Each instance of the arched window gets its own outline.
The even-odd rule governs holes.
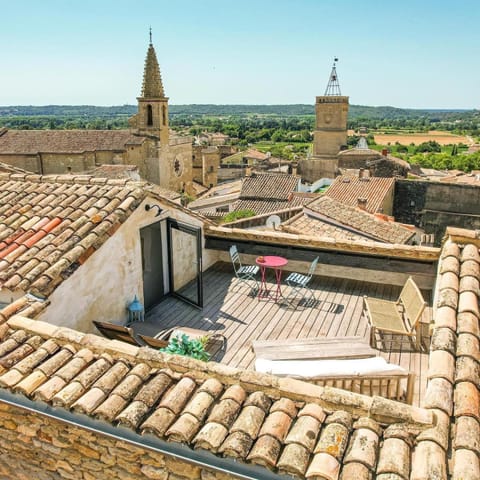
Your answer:
[[[167,110],[165,105],[163,105],[162,108],[162,123],[163,125],[167,125]]]
[[[153,114],[152,107],[151,105],[147,105],[147,126],[153,126]]]

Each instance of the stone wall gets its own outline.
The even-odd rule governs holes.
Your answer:
[[[0,404],[0,478],[5,479],[32,480],[54,480],[59,479],[82,480],[137,480],[141,479],[172,480],[224,480],[235,477],[226,475],[207,468],[188,463],[174,456],[165,455],[96,433],[38,414],[4,404]]]
[[[452,184],[437,182],[423,181],[397,180],[395,186],[394,214],[396,221],[413,224],[424,229],[426,233],[435,235],[435,245],[440,245],[443,236],[447,226],[452,226],[471,229],[480,229],[480,188],[475,186]]]

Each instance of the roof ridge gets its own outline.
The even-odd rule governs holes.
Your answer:
[[[422,430],[432,427],[436,421],[434,413],[429,410],[376,396],[371,397],[331,387],[323,387],[292,378],[281,378],[268,374],[234,368],[214,362],[203,362],[186,357],[164,353],[149,347],[137,347],[120,341],[107,339],[94,334],[87,334],[65,327],[59,327],[46,322],[29,319],[16,314],[6,322],[10,328],[53,340],[62,346],[68,344],[80,350],[86,348],[98,356],[107,354],[116,359],[124,358],[134,364],[143,363],[153,368],[166,368],[181,374],[188,372],[189,376],[202,381],[214,377],[225,385],[240,385],[249,393],[260,390],[272,397],[285,397],[295,401],[316,403],[327,411],[342,410],[347,411],[356,417],[367,416],[383,424],[408,423],[412,428]]]
[[[83,184],[98,185],[103,185],[120,187],[125,186],[140,188],[150,184],[149,182],[142,180],[136,180],[127,178],[123,179],[113,179],[106,177],[95,177],[91,175],[83,174],[53,174],[43,175],[32,173],[2,173],[0,175],[0,180],[7,180],[20,181],[40,184],[45,183],[72,184],[85,185]]]

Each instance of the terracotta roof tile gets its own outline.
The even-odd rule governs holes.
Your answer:
[[[411,480],[442,479],[446,479],[447,477],[446,452],[437,444],[430,441],[421,441],[414,449],[410,479]]]
[[[145,182],[105,180],[104,185],[93,182],[89,176],[53,176],[27,175],[13,179],[12,175],[0,174],[0,285],[11,290],[31,291],[36,295],[47,297],[59,283],[101,246],[131,214],[148,194],[169,201],[169,196],[162,197],[163,190]]]
[[[455,374],[455,357],[450,353],[446,351],[442,350],[432,350],[430,354],[429,362],[428,379],[438,378],[442,378],[448,381],[453,385]]]
[[[373,478],[381,463],[384,472],[402,476],[406,470],[404,461],[417,437],[425,445],[443,423],[433,426],[434,416],[424,409],[332,389],[325,389],[296,380],[282,379],[280,387],[277,379],[261,374],[252,375],[212,363],[206,364],[182,357],[171,356],[148,348],[113,351],[116,342],[15,316],[0,328],[0,361],[24,346],[34,349],[26,356],[11,359],[0,378],[11,378],[4,387],[20,392],[35,400],[96,417],[142,434],[150,434],[172,442],[180,442],[192,447],[266,467],[276,472],[310,478],[346,479],[353,473],[360,478]],[[37,341],[43,324],[48,336]],[[393,447],[398,458],[389,459],[388,452]],[[342,406],[356,412],[363,410],[363,415],[348,413]],[[429,426],[423,438],[417,434]],[[333,411],[327,417],[326,406]],[[375,421],[377,417],[382,419],[383,425]],[[446,349],[440,352],[450,355]]]
[[[9,130],[0,136],[0,153],[5,154],[22,154],[35,155],[39,153],[77,153],[112,150],[121,151],[126,150],[128,144],[135,144],[140,145],[145,141],[145,137],[137,136],[133,135],[129,130]]]
[[[431,340],[431,351],[443,350],[449,352],[453,356],[455,356],[456,350],[456,344],[457,338],[454,332],[449,328],[441,327],[437,327],[434,331]]]
[[[451,475],[452,480],[475,480],[480,478],[480,463],[478,455],[470,450],[463,449],[459,449],[455,450],[454,457],[453,456],[454,464],[452,476]]]
[[[462,263],[466,262],[470,260],[477,262],[475,263],[480,263],[480,255],[478,249],[479,248],[472,244],[468,244],[463,247],[460,259]],[[458,254],[455,256],[459,256]]]
[[[453,390],[452,383],[445,379],[436,377],[429,380],[423,402],[424,408],[437,409],[441,410],[450,415],[452,414],[453,408]]]
[[[287,201],[293,192],[296,191],[299,181],[298,177],[290,175],[258,174],[245,178],[242,185],[240,197],[241,200],[268,200]]]
[[[300,476],[304,476],[310,459],[310,452],[302,445],[296,443],[292,443],[286,445],[277,464],[280,473]]]
[[[358,204],[358,198],[365,198],[367,201],[366,206],[366,210],[371,213],[375,213],[379,211],[386,197],[393,191],[395,180],[392,178],[371,177],[367,179],[359,179],[358,177],[344,176],[338,176],[324,194],[333,199],[356,208]]]
[[[454,448],[457,449],[464,449],[471,450],[480,456],[480,426],[478,420],[472,417],[465,416],[461,416],[457,418],[455,425]]]
[[[301,233],[299,222],[314,224],[319,224],[324,224],[325,234],[330,230],[335,232],[335,226],[339,229],[343,228],[342,235],[346,235],[354,233],[372,240],[393,243],[407,243],[415,234],[415,232],[402,226],[398,223],[382,220],[370,213],[341,202],[326,195],[324,195],[304,206],[304,213],[308,219],[299,218],[290,221],[283,224],[293,228],[298,227]],[[331,236],[338,237],[330,232]],[[320,225],[316,227],[321,229]]]

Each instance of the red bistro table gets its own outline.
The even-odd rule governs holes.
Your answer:
[[[270,293],[267,288],[266,279],[266,269],[270,268],[274,269],[276,281],[275,302],[277,302],[279,296],[282,297],[281,288],[281,284],[282,268],[288,263],[288,259],[278,256],[264,256],[256,258],[256,264],[260,266],[261,274],[261,281],[259,290],[258,295],[259,298],[263,298],[270,297]]]

